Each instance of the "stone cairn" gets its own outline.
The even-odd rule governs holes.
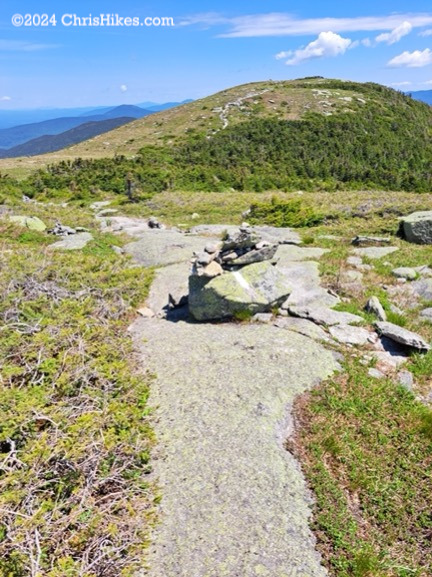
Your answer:
[[[211,278],[217,277],[227,271],[237,270],[244,266],[260,262],[272,260],[279,246],[266,241],[262,241],[257,234],[249,224],[243,223],[238,233],[229,234],[221,241],[216,243],[212,242],[207,244],[203,252],[194,254],[192,261],[192,276]]]

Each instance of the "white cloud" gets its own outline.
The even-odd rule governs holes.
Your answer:
[[[432,24],[432,13],[407,13],[378,16],[347,18],[321,18],[301,19],[287,13],[274,13],[254,14],[231,18],[215,13],[197,14],[183,19],[182,26],[193,25],[200,25],[205,27],[220,26],[229,26],[228,32],[220,35],[224,37],[255,37],[278,36],[313,35],[318,34],[323,30],[331,30],[336,33],[349,32],[374,32],[393,31],[406,22],[410,23],[413,28],[424,27]]]
[[[390,60],[388,63],[388,66],[393,67],[405,67],[414,68],[423,67],[432,64],[432,51],[428,48],[422,51],[418,50],[411,52],[406,51]]]
[[[361,39],[361,44],[366,47],[370,47],[372,46],[372,42],[371,42],[370,38],[366,38],[362,40]]]
[[[128,88],[128,86],[124,84],[123,83],[120,87],[121,92],[123,92],[123,93],[127,92]]]
[[[352,44],[351,39],[341,37],[341,36],[330,31],[328,32],[321,32],[316,40],[310,43],[305,48],[300,48],[294,51],[288,51],[282,52],[276,55],[277,59],[289,58],[286,62],[287,65],[297,65],[305,61],[312,59],[326,57],[334,57],[345,53]]]
[[[419,33],[419,36],[425,37],[432,36],[432,29],[428,29]]]
[[[391,45],[400,41],[404,36],[408,35],[412,31],[413,27],[411,23],[406,21],[400,25],[392,30],[391,32],[387,33],[383,33],[377,36],[375,40],[379,43],[384,42]]]
[[[391,86],[395,87],[399,87],[408,86],[412,85],[412,82],[408,81],[403,81],[399,82],[394,82],[390,84]]]
[[[428,80],[430,81],[426,81],[422,84],[428,85],[432,85],[432,80]]]
[[[57,45],[40,44],[22,41],[12,40],[8,40],[0,39],[0,52],[4,51],[17,52],[32,52],[50,49],[58,47]]]
[[[13,99],[9,96],[2,96],[1,98],[0,96],[0,101],[3,102],[7,102],[12,100]]]

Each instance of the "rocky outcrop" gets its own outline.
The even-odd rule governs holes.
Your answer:
[[[281,305],[291,293],[291,286],[284,274],[275,268],[271,262],[276,253],[278,245],[261,240],[255,230],[245,223],[240,228],[238,232],[228,233],[223,240],[217,243],[208,243],[203,251],[194,255],[192,273],[189,280],[189,310],[194,319],[201,321],[231,318],[237,315],[263,313]]]
[[[432,211],[422,211],[420,212],[416,212],[401,219],[401,232],[403,237],[409,242],[420,244],[432,244]]]
[[[234,317],[243,313],[252,315],[257,313],[270,311],[279,306],[285,301],[291,292],[291,288],[283,274],[279,271],[269,262],[259,262],[244,267],[236,271],[226,272],[217,276],[212,279],[194,274],[189,278],[189,311],[194,318],[199,321],[217,320]]]

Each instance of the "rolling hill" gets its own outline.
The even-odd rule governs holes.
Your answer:
[[[122,155],[132,159],[127,170],[135,170],[147,189],[157,190],[172,186],[191,189],[272,188],[309,187],[318,182],[329,182],[328,186],[374,186],[380,188],[421,188],[428,185],[430,178],[432,112],[428,106],[394,90],[372,83],[365,84],[320,78],[308,78],[281,82],[270,81],[239,86],[193,102],[137,120],[107,133],[55,153],[27,159],[0,160],[0,170],[23,176],[33,169],[64,160],[117,158]],[[127,169],[117,165],[112,169],[114,181],[116,172]],[[109,162],[105,160],[98,165],[107,167]],[[147,172],[150,165],[153,171],[152,176]],[[94,165],[89,170],[99,171]]]

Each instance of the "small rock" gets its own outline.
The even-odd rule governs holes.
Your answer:
[[[388,322],[377,322],[375,326],[379,334],[405,346],[423,351],[428,351],[432,347],[419,335],[401,327]]]
[[[422,320],[425,320],[432,323],[432,308],[428,308],[421,311],[420,316]]]
[[[155,313],[149,308],[147,307],[143,307],[139,309],[138,308],[137,313],[140,315],[145,318],[151,318],[155,317]]]
[[[400,371],[398,374],[398,380],[400,385],[410,392],[413,392],[414,380],[413,374],[411,372],[404,370],[406,371]]]
[[[148,220],[148,227],[151,229],[161,229],[162,227],[161,223],[160,223],[156,217],[150,217]]]
[[[198,276],[202,276],[208,278],[214,278],[224,273],[224,271],[220,264],[215,261],[212,261],[206,266],[198,271]]]
[[[257,313],[251,318],[252,322],[255,322],[267,324],[273,321],[273,315],[270,313]]]
[[[217,253],[221,250],[222,246],[222,242],[218,242],[220,243],[209,243],[206,245],[204,250],[209,254],[212,254]]]
[[[407,267],[399,267],[401,268],[394,269],[392,272],[393,275],[399,279],[411,280],[415,280],[417,278],[418,274],[415,269]]]
[[[229,263],[230,266],[243,266],[255,263],[272,260],[275,255],[279,245],[269,245],[259,250],[254,250],[250,251]]]
[[[191,215],[191,219],[194,220],[198,220],[196,219],[200,218],[200,215],[198,213],[194,213]]]
[[[375,368],[370,368],[368,372],[368,375],[373,378],[380,379],[385,378],[385,374],[383,373],[379,370]]]
[[[399,315],[404,316],[404,311],[400,309],[400,308],[393,304],[390,304],[390,311],[395,314]],[[381,320],[385,320],[387,319],[383,319]]]
[[[111,248],[115,253],[119,255],[119,256],[124,255],[124,249],[120,247],[113,245],[112,244]]]
[[[370,246],[388,244],[392,241],[390,238],[377,237],[367,236],[356,236],[351,242],[352,245],[357,246]]]
[[[368,301],[365,307],[366,311],[373,314],[381,321],[387,321],[387,316],[384,309],[381,304],[379,300],[376,296],[372,296]]]
[[[200,265],[204,265],[205,266],[209,264],[215,259],[216,255],[216,253],[201,252],[196,257],[196,263]]]
[[[225,263],[227,263],[234,260],[238,258],[238,253],[234,251],[231,252],[223,256],[222,257],[222,261]]]

